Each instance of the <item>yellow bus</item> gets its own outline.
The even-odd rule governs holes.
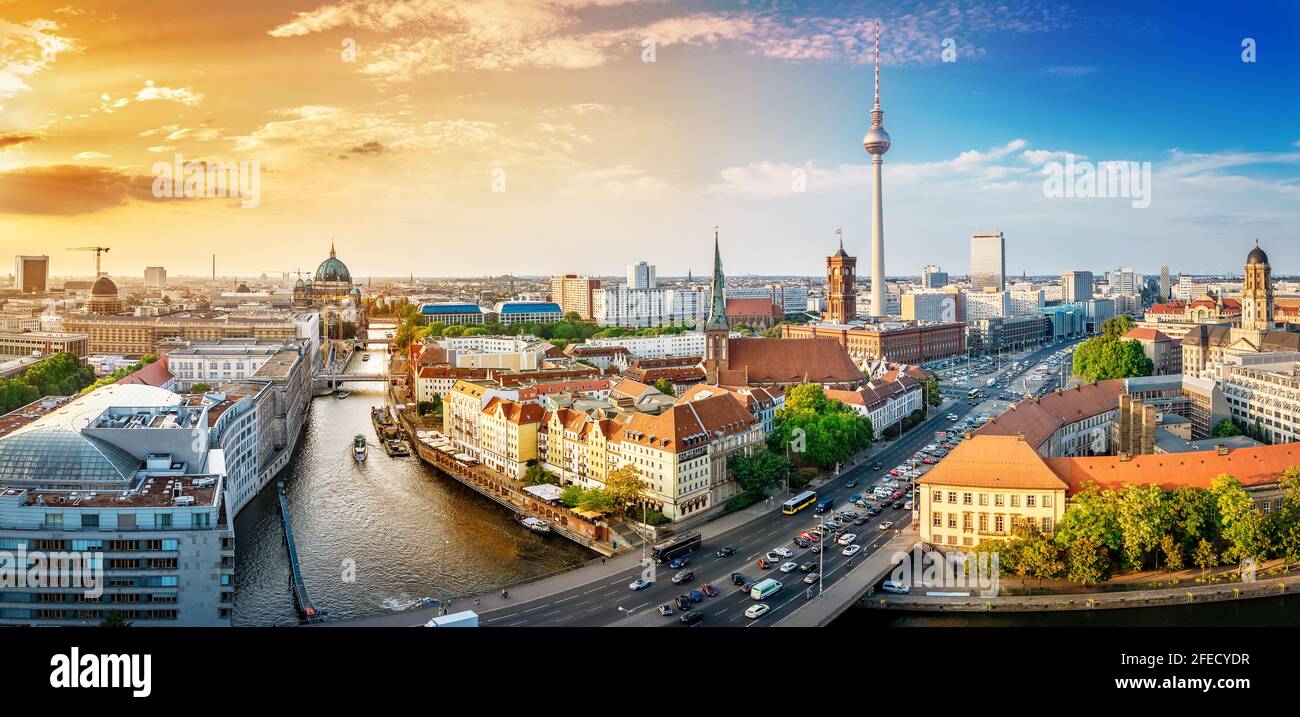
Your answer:
[[[784,514],[788,515],[792,515],[809,506],[816,502],[817,498],[815,491],[804,491],[798,495],[784,502],[782,508]]]

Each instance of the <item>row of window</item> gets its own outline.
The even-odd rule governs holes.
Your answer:
[[[1032,508],[1041,507],[1048,508],[1052,507],[1053,494],[1015,494],[959,492],[950,490],[932,489],[931,494],[931,501],[935,504],[941,504],[945,503],[952,504],[988,506],[991,498],[993,507],[1000,507],[1007,506],[1015,508],[1021,507],[1022,501],[1025,508]]]
[[[1009,532],[1008,528],[1012,530],[1023,522],[1035,523],[1035,518],[1012,514],[998,514],[980,513],[976,516],[972,511],[963,513],[934,511],[931,520],[931,527],[936,528],[960,529],[964,531],[977,530],[980,534],[991,533],[1001,534]],[[1051,517],[1042,517],[1036,522],[1044,533],[1050,533],[1053,529],[1053,521]]]

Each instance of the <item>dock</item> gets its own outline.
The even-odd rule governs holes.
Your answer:
[[[303,580],[288,513],[283,481],[277,481],[277,496],[282,518],[282,522],[289,558],[295,603],[302,623],[316,623],[324,620],[324,613],[316,609],[312,603],[308,594]]]

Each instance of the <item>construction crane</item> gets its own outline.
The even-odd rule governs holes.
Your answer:
[[[69,251],[94,251],[96,254],[96,263],[95,278],[97,279],[102,275],[101,270],[101,254],[111,251],[108,247],[103,247],[93,246],[91,247],[86,247],[68,248]]]

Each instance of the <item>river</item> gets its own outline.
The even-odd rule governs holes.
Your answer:
[[[279,477],[286,481],[288,507],[306,585],[313,602],[333,619],[391,611],[420,598],[468,595],[563,569],[594,557],[593,553],[558,536],[534,534],[513,521],[512,514],[414,458],[390,458],[377,443],[368,409],[383,402],[384,388],[382,383],[355,383],[346,387],[354,392],[344,400],[330,396],[314,399],[295,458]],[[237,585],[234,618],[236,626],[292,625],[298,622],[290,587],[290,574],[273,481],[235,517]],[[382,372],[388,354],[377,346],[368,362],[354,356],[352,370]],[[356,464],[351,455],[352,437],[361,432],[372,443],[366,461]]]

